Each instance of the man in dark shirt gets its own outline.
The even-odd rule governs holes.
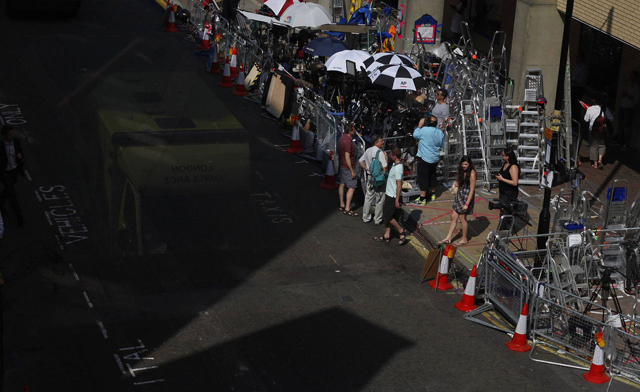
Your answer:
[[[15,190],[15,185],[17,181],[18,172],[23,173],[23,158],[21,145],[19,139],[15,139],[13,127],[5,123],[0,130],[3,138],[3,144],[4,148],[0,148],[0,181],[3,185],[3,189],[0,195],[0,210],[4,210],[4,204],[8,198],[13,211],[16,215],[19,224],[22,225],[24,221]]]
[[[352,139],[355,134],[355,124],[349,123],[346,127],[346,131],[338,141],[339,166],[339,180],[340,186],[338,190],[339,192],[340,209],[345,215],[352,216],[358,216],[357,213],[351,210],[351,203],[357,184],[357,179],[355,170],[356,166],[356,153],[355,146]],[[345,202],[345,186],[347,189]]]

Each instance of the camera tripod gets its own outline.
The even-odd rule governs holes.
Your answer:
[[[618,301],[616,288],[612,284],[614,282],[610,275],[618,270],[616,268],[608,267],[603,267],[602,277],[591,295],[589,304],[585,308],[583,314],[586,314],[591,311],[592,303],[595,303],[599,294],[602,299],[602,306],[608,309],[607,305],[610,295],[614,306],[614,310],[618,316],[622,315],[622,311],[619,300]],[[604,323],[607,321],[605,312],[602,313],[602,322]],[[626,324],[622,321],[622,328],[628,333]]]

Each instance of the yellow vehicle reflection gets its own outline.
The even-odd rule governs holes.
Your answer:
[[[163,253],[167,240],[154,229],[156,219],[149,214],[170,214],[177,203],[183,205],[191,199],[220,201],[220,196],[249,190],[250,154],[248,133],[196,73],[131,72],[113,74],[105,79],[93,90],[92,95],[96,107],[103,167],[101,171],[106,195],[110,242],[123,254]],[[162,201],[160,211],[149,212],[150,199]],[[185,222],[194,217],[182,216]]]

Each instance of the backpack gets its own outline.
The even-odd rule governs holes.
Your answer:
[[[606,127],[605,123],[605,119],[603,115],[603,111],[601,107],[600,113],[598,116],[594,121],[592,128],[593,131],[599,133],[603,133]]]
[[[383,170],[382,165],[378,157],[381,151],[382,150],[378,150],[375,157],[370,166],[371,178],[371,184],[376,187],[386,184],[386,172]]]

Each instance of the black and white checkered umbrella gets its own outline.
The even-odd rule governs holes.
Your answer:
[[[373,84],[389,88],[393,90],[408,90],[415,91],[428,85],[421,74],[413,68],[402,65],[385,65],[378,68],[369,75],[370,78]]]
[[[367,72],[373,72],[378,68],[384,65],[390,65],[395,64],[404,65],[410,67],[415,67],[415,63],[407,56],[395,53],[378,53],[373,55],[367,59],[363,62]]]

